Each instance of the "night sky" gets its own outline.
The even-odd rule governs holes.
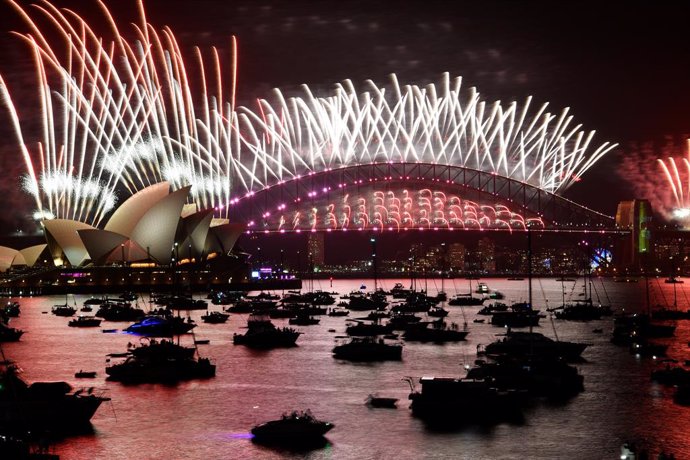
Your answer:
[[[690,131],[690,93],[685,87],[690,78],[690,44],[687,27],[690,5],[685,2],[582,1],[578,2],[458,1],[292,1],[276,2],[257,0],[146,0],[147,20],[159,29],[170,26],[190,57],[193,45],[206,49],[217,45],[227,66],[231,34],[239,41],[238,103],[247,104],[278,86],[288,95],[298,92],[300,84],[307,83],[317,95],[326,94],[336,82],[349,78],[360,88],[367,78],[384,85],[392,72],[404,83],[424,84],[439,81],[443,71],[464,78],[464,87],[476,86],[486,99],[523,102],[528,95],[534,95],[533,107],[549,101],[552,113],[568,107],[585,130],[596,129],[595,145],[608,141],[619,143],[622,148],[609,154],[565,195],[607,214],[614,214],[617,201],[632,198],[632,189],[617,173],[621,157],[631,142],[661,142],[666,135],[681,139]],[[33,66],[28,48],[8,32],[29,30],[4,1],[0,6],[0,69],[24,121],[30,124],[35,113]],[[31,202],[19,189],[19,178],[25,171],[8,125],[4,105],[0,111],[0,164],[6,179],[0,182],[4,211],[0,217],[0,234],[32,226],[28,218]],[[133,0],[106,1],[124,32],[132,32],[126,24],[137,19]],[[83,1],[54,1],[56,5],[72,8],[98,28],[102,23],[93,6]]]

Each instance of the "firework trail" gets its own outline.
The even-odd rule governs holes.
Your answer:
[[[566,189],[616,145],[593,146],[594,131],[583,131],[566,109],[558,114],[548,113],[546,104],[533,110],[530,98],[523,105],[484,101],[475,89],[462,90],[462,80],[445,75],[438,86],[401,85],[394,76],[389,87],[379,87],[370,82],[360,93],[349,80],[337,85],[333,93],[319,98],[305,85],[303,96],[287,98],[277,89],[272,100],[260,99],[256,108],[235,107],[237,43],[232,37],[230,77],[225,76],[218,51],[214,48],[207,54],[196,48],[192,66],[188,66],[171,29],[157,30],[147,22],[143,3],[139,2],[139,23],[132,26],[135,39],[127,40],[103,3],[98,3],[114,38],[109,42],[98,36],[86,21],[70,10],[61,10],[44,0],[30,9],[8,0],[29,26],[30,32],[17,35],[28,44],[34,58],[42,124],[40,140],[31,150],[25,142],[20,117],[4,81],[0,80],[0,95],[8,107],[27,170],[23,188],[35,198],[39,216],[74,219],[97,225],[118,202],[118,193],[130,194],[164,179],[176,189],[191,184],[191,197],[202,208],[215,207],[220,216],[228,217],[228,204],[273,185],[311,173],[363,163],[390,162],[421,162],[450,164],[487,171],[522,181],[555,193]],[[393,210],[392,216],[386,204],[374,212],[357,210],[355,202],[346,217],[350,225],[370,225],[396,219],[397,225],[416,220],[427,226],[436,221],[439,202],[432,197],[424,206],[424,216],[412,217],[409,209]],[[315,210],[301,217],[316,225],[321,215]],[[331,227],[344,219],[334,210],[327,219]],[[194,89],[189,77],[193,70],[200,83]],[[295,217],[286,219],[284,225],[295,225]],[[51,26],[43,31],[37,18]],[[53,44],[48,40],[53,36],[61,37]],[[482,226],[480,213],[473,219]],[[441,221],[449,221],[445,211]]]
[[[231,182],[229,175],[232,158],[224,147],[236,144],[237,128],[224,129],[225,138],[219,135],[218,121],[231,126],[236,123],[233,102],[223,103],[223,85],[220,59],[216,50],[212,50],[209,66],[197,48],[195,69],[201,76],[202,93],[194,100],[187,76],[188,72],[176,38],[168,28],[157,31],[147,22],[143,5],[139,2],[139,24],[133,26],[136,40],[128,41],[121,34],[114,18],[102,2],[98,3],[114,37],[108,44],[95,33],[86,21],[70,10],[61,10],[45,1],[26,9],[11,0],[10,4],[27,21],[30,31],[18,36],[28,44],[35,61],[38,97],[42,118],[41,138],[32,152],[25,143],[19,116],[4,81],[0,80],[0,95],[9,108],[28,172],[24,180],[24,189],[36,198],[38,211],[43,214],[97,224],[117,203],[117,189],[129,194],[162,180],[169,180],[175,188],[191,184],[193,197],[205,208],[229,201]],[[233,67],[231,75],[231,102],[235,99],[236,75]],[[50,24],[49,31],[38,28],[38,18]],[[233,66],[236,61],[236,41],[232,38]],[[47,36],[57,36],[61,39],[51,44]]]
[[[629,183],[633,189],[636,197],[648,199],[655,211],[668,221],[672,221],[685,225],[690,224],[690,141],[679,141],[670,137],[665,140],[663,145],[659,147],[650,142],[639,144],[633,144],[622,153],[621,166],[618,174]]]
[[[250,230],[276,229],[280,232],[291,231],[328,230],[379,230],[470,229],[523,230],[530,226],[543,228],[545,223],[539,218],[526,218],[521,214],[513,212],[505,205],[481,205],[473,201],[462,199],[460,196],[426,188],[414,191],[405,189],[395,190],[374,190],[364,195],[356,195],[346,194],[337,202],[324,201],[320,204],[310,206],[308,215],[303,214],[298,206],[292,210],[283,205],[274,213],[265,212],[259,225],[252,221],[249,226]]]

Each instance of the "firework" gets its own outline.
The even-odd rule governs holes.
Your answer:
[[[173,32],[167,28],[158,31],[147,22],[143,5],[139,3],[139,24],[133,26],[134,40],[126,40],[106,6],[99,2],[114,39],[109,42],[98,36],[85,20],[69,10],[61,10],[44,1],[30,11],[9,0],[29,25],[29,33],[18,34],[29,46],[35,58],[38,96],[41,109],[42,131],[36,147],[29,148],[21,128],[21,120],[4,82],[0,78],[0,94],[9,108],[27,170],[23,188],[37,199],[37,215],[73,219],[97,225],[117,203],[119,194],[130,194],[165,179],[176,189],[191,185],[191,196],[201,209],[214,207],[222,217],[228,217],[229,204],[241,197],[250,197],[268,187],[309,174],[359,164],[383,162],[421,162],[456,165],[486,171],[523,181],[551,192],[561,192],[580,179],[583,173],[616,145],[606,143],[593,148],[594,131],[583,131],[566,109],[558,114],[548,113],[546,104],[533,111],[530,98],[522,105],[485,101],[475,89],[462,90],[462,80],[445,75],[438,86],[401,85],[393,75],[390,87],[379,87],[370,82],[364,91],[358,91],[349,80],[337,85],[332,94],[318,97],[305,85],[303,96],[287,98],[277,89],[273,100],[260,99],[256,108],[235,108],[237,42],[232,37],[230,77],[225,77],[217,49],[205,53],[196,48],[193,69],[200,79],[194,90],[188,80],[189,71]],[[348,216],[350,225],[388,220],[369,211]],[[314,224],[321,216],[314,212],[285,218],[285,226],[305,218]],[[50,33],[39,28],[31,12],[50,24]],[[340,220],[333,211],[325,219],[332,223]],[[58,43],[50,43],[47,37],[60,36]],[[423,217],[411,219],[423,226]]]
[[[625,152],[621,162],[620,174],[633,188],[636,196],[649,200],[654,210],[666,220],[686,226],[690,225],[690,140],[681,143],[669,137],[662,146],[656,146],[651,143],[630,146]]]
[[[401,188],[392,190],[375,190],[365,194],[345,194],[335,202],[324,200],[301,208],[298,204],[292,208],[284,204],[278,206],[275,212],[263,212],[258,226],[256,221],[249,225],[249,231],[271,229],[281,232],[294,232],[324,230],[328,231],[339,230],[440,230],[468,229],[481,230],[489,229],[498,230],[524,230],[528,227],[544,228],[544,224],[540,217],[526,218],[520,214],[512,211],[505,205],[490,205],[464,199],[457,195],[438,190],[425,189],[411,190]]]
[[[118,192],[129,194],[162,180],[170,180],[175,189],[191,184],[193,198],[206,208],[229,200],[231,176],[220,177],[218,171],[229,170],[227,152],[220,146],[234,146],[237,130],[225,129],[222,136],[218,135],[217,122],[233,125],[233,102],[224,103],[220,59],[216,50],[212,50],[211,65],[205,64],[201,51],[197,49],[195,69],[202,75],[201,94],[194,99],[187,78],[187,70],[175,36],[168,28],[158,32],[147,22],[143,5],[139,2],[140,24],[133,26],[135,39],[129,42],[121,34],[113,17],[103,3],[99,3],[114,40],[105,43],[92,29],[86,21],[71,11],[58,9],[46,1],[26,10],[11,0],[11,4],[29,25],[30,32],[18,35],[27,43],[35,59],[37,87],[42,118],[40,139],[32,150],[24,141],[20,118],[4,81],[0,78],[0,95],[9,108],[28,171],[23,188],[35,197],[39,215],[49,215],[97,224],[116,205]],[[40,29],[31,12],[52,26],[49,31]],[[234,102],[235,74],[233,67],[229,81],[231,85],[230,100]],[[233,65],[236,59],[236,41],[232,38]],[[49,42],[47,36],[61,37],[56,43]],[[211,69],[208,84],[205,75],[207,66]]]
[[[530,98],[520,107],[516,102],[506,105],[484,101],[474,87],[463,93],[461,78],[451,79],[446,73],[440,85],[417,86],[400,84],[394,75],[390,87],[379,87],[370,81],[365,91],[359,93],[350,81],[339,84],[331,96],[315,97],[305,85],[304,96],[285,98],[277,89],[274,103],[261,99],[259,114],[246,112],[263,132],[265,149],[261,154],[263,170],[254,174],[281,180],[305,173],[357,164],[381,162],[419,162],[457,165],[494,173],[529,183],[549,192],[560,192],[579,180],[584,172],[616,145],[607,143],[591,148],[594,131],[586,132],[576,125],[566,109],[557,115],[547,112],[547,103],[533,111]]]

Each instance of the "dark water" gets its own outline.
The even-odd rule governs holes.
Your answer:
[[[679,458],[690,458],[690,409],[674,405],[671,390],[651,383],[648,374],[659,363],[638,359],[609,342],[612,319],[583,323],[543,320],[539,332],[566,340],[586,341],[592,345],[584,353],[587,362],[577,365],[585,379],[585,391],[565,404],[551,405],[539,401],[526,410],[524,424],[502,424],[441,433],[430,431],[409,413],[407,397],[409,388],[403,376],[464,376],[462,364],[474,362],[477,345],[490,343],[501,330],[490,325],[472,323],[478,307],[450,307],[450,321],[469,323],[468,341],[457,344],[437,345],[406,343],[402,362],[354,364],[331,358],[334,336],[344,333],[345,319],[322,316],[320,325],[298,328],[304,332],[296,348],[259,352],[232,345],[232,335],[246,324],[246,315],[233,315],[227,324],[207,325],[199,320],[200,312],[191,312],[198,323],[196,338],[210,339],[210,344],[200,346],[200,352],[216,361],[218,372],[214,379],[186,382],[173,387],[158,385],[125,386],[104,380],[105,354],[124,351],[132,335],[102,333],[100,329],[69,329],[66,319],[44,313],[55,303],[65,302],[61,297],[21,299],[22,313],[11,325],[28,330],[21,342],[3,345],[4,353],[22,366],[26,380],[64,380],[76,385],[103,388],[113,401],[102,405],[92,420],[95,433],[66,439],[54,447],[63,459],[224,459],[244,458],[381,459],[455,458],[480,459],[618,459],[621,443],[629,439],[645,439],[655,452],[663,445]],[[253,444],[247,436],[252,425],[278,417],[285,411],[310,408],[316,417],[335,423],[326,447],[308,452],[279,451]],[[610,281],[593,283],[602,298],[608,295],[613,305],[631,310],[641,310],[645,296],[644,283],[615,283]],[[549,279],[534,281],[534,304],[542,308],[561,304],[561,282]],[[680,321],[668,355],[681,360],[689,359],[690,321]],[[506,293],[506,300],[521,300],[527,297],[526,281],[487,279],[488,286]],[[400,398],[398,410],[370,409],[364,403],[367,395],[374,392]],[[361,281],[316,282],[316,288],[346,293],[361,286]],[[673,302],[673,285],[652,282],[652,301]],[[445,290],[450,294],[469,290],[467,280],[446,281]],[[74,380],[75,370],[98,370],[96,380]],[[678,304],[685,309],[689,300],[685,285],[677,285]],[[103,322],[102,328],[123,328],[128,324]],[[440,281],[428,281],[429,293],[440,289]],[[569,294],[574,283],[577,294],[581,282],[564,284]],[[394,285],[390,279],[381,283],[388,289]],[[604,335],[591,332],[594,328],[604,328]],[[182,338],[181,344],[192,343],[191,337]],[[279,326],[288,320],[273,320]],[[76,298],[80,305],[86,297]]]

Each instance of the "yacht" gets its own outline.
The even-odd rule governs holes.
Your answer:
[[[301,412],[294,411],[290,414],[284,414],[280,419],[267,422],[258,425],[250,429],[255,441],[274,442],[284,444],[298,444],[307,441],[319,440],[329,431],[335,426],[332,423],[321,421],[315,418],[309,411]]]
[[[386,343],[383,338],[363,337],[353,337],[346,343],[335,346],[332,351],[334,358],[355,361],[372,361],[401,360],[403,345],[398,343]]]
[[[422,377],[419,381],[422,390],[417,391],[410,377],[406,379],[410,385],[411,391],[409,398],[411,402],[410,408],[413,415],[431,424],[438,423],[447,428],[449,424],[470,424],[480,422],[493,422],[516,417],[521,413],[519,405],[521,397],[521,392],[511,390],[507,391],[498,389],[489,379],[474,379],[443,377]]]
[[[588,346],[588,344],[563,341],[556,341],[549,338],[540,333],[534,332],[521,332],[509,330],[503,339],[494,342],[486,346],[484,352],[489,355],[528,356],[560,358],[570,361],[580,359],[582,353]]]
[[[102,320],[93,316],[89,316],[79,315],[77,318],[73,319],[68,322],[68,326],[73,327],[96,327],[100,326]]]
[[[197,325],[189,318],[185,319],[181,317],[156,315],[148,315],[140,321],[135,323],[124,329],[125,332],[142,336],[157,337],[171,337],[175,335],[185,334]]]
[[[179,381],[201,378],[210,378],[215,376],[216,366],[207,358],[194,358],[196,349],[191,347],[184,347],[176,344],[169,340],[156,341],[152,339],[148,344],[143,344],[137,347],[129,347],[125,361],[108,365],[105,370],[109,380],[130,384],[147,383],[175,383]]]
[[[296,346],[296,341],[301,333],[291,328],[277,328],[266,315],[250,315],[247,324],[247,331],[243,334],[234,333],[232,342],[236,345],[245,345],[251,348],[266,349],[282,347],[291,347]]]
[[[213,324],[225,323],[228,319],[230,315],[226,313],[223,313],[215,311],[213,312],[208,312],[204,315],[201,316],[202,321],[206,323]]]
[[[111,399],[94,393],[93,389],[73,391],[72,387],[66,382],[36,382],[29,384],[20,377],[18,368],[14,363],[7,361],[2,361],[0,371],[0,427],[16,428],[19,423],[23,424],[22,429],[35,431],[46,430],[61,432],[66,432],[89,426],[89,421],[102,403]]]

